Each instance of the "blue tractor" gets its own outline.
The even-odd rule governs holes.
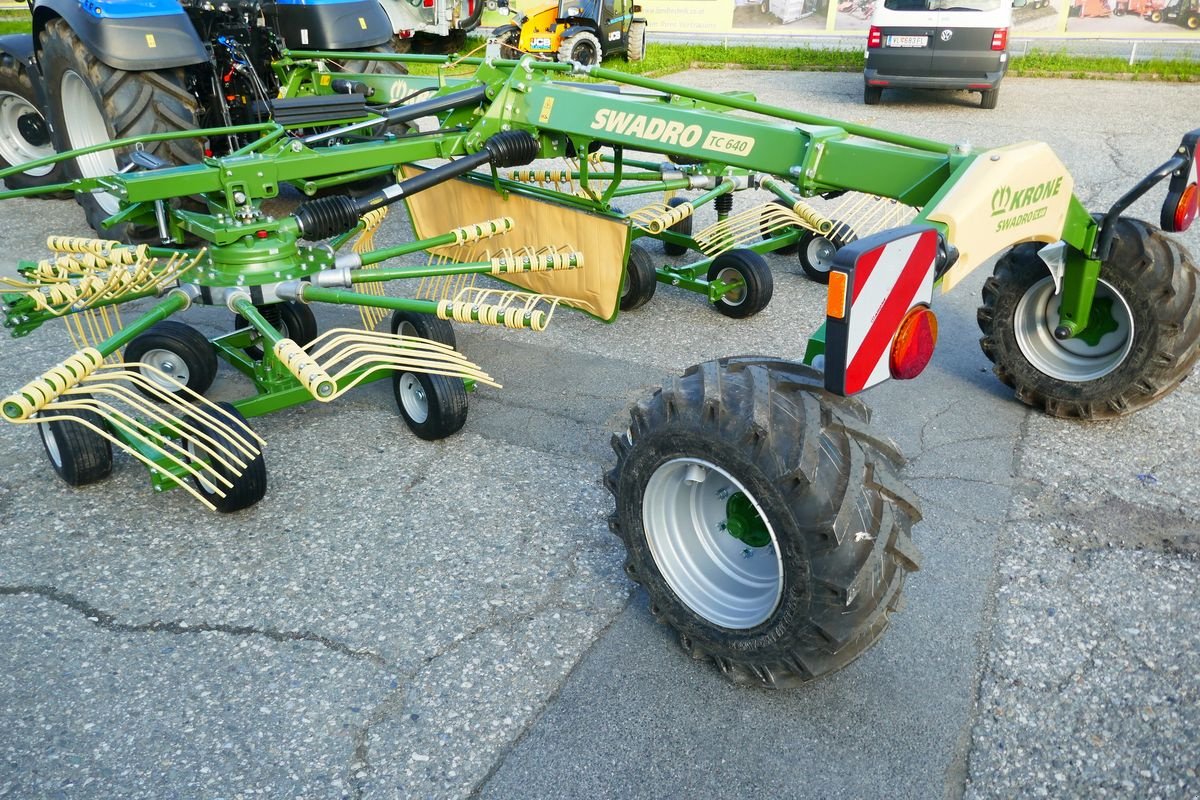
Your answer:
[[[0,36],[0,167],[24,163],[38,157],[130,136],[257,122],[276,113],[272,103],[280,87],[270,65],[285,42],[295,49],[391,51],[394,28],[378,0],[30,0],[33,33]],[[219,155],[237,146],[237,142],[184,138],[146,144],[145,153],[135,156],[132,150],[102,151],[7,178],[9,189],[42,186],[78,177],[91,177],[146,166],[197,162],[208,151]],[[80,194],[76,197],[93,229],[118,209],[116,198],[105,194]],[[403,69],[397,65],[365,60],[346,66],[350,70]],[[129,232],[118,228],[108,235],[126,239]]]

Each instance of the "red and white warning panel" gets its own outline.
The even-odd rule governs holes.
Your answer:
[[[938,230],[925,225],[909,225],[871,235],[841,248],[830,273],[826,328],[825,383],[827,390],[847,397],[890,378],[915,378],[931,360],[937,337],[937,320],[929,308],[940,250]]]

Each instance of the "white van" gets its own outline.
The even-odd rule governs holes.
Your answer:
[[[1000,82],[1008,68],[1008,38],[1012,23],[1013,8],[1025,5],[1026,0],[879,0],[872,17],[866,49],[864,103],[879,103],[884,87],[973,90],[981,92],[981,108],[996,108]]]

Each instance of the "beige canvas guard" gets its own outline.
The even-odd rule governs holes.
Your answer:
[[[457,178],[405,198],[415,233],[420,238],[432,238],[468,222],[504,216],[515,220],[514,230],[495,240],[495,247],[516,250],[526,247],[536,250],[549,246],[583,253],[583,267],[578,269],[505,275],[504,281],[532,292],[559,297],[566,304],[607,321],[615,316],[619,300],[630,233],[628,223],[512,193],[506,199],[490,188]],[[470,260],[470,251],[465,250],[460,256],[450,252],[454,248],[438,248],[437,252],[458,260]],[[419,167],[401,166],[402,177],[407,178],[423,172]]]
[[[942,292],[950,290],[976,267],[998,253],[1016,244],[1029,241],[1054,242],[1061,238],[1073,190],[1073,180],[1066,168],[1047,144],[1030,142],[986,151],[970,162],[949,192],[934,206],[926,210],[928,220],[946,223],[949,242],[960,250],[960,258],[942,280]]]

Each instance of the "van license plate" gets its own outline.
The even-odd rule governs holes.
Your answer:
[[[890,35],[885,38],[886,47],[902,47],[917,48],[927,46],[928,40],[928,36],[918,36]]]

